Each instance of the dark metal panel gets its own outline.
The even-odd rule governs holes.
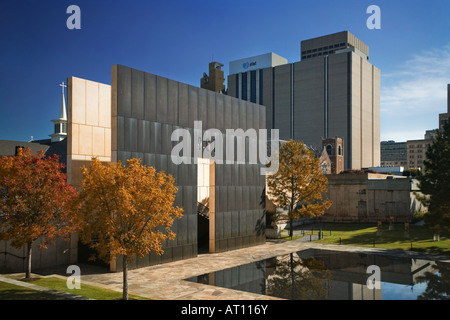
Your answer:
[[[259,128],[262,129],[269,129],[271,128],[266,125],[266,107],[264,106],[260,106],[259,117]]]
[[[239,209],[236,205],[236,187],[232,186],[228,186],[227,188],[228,198],[228,210],[231,211],[239,210]]]
[[[167,94],[168,79],[166,78],[161,77],[157,76],[157,106],[156,104],[157,110],[157,121],[161,123],[167,123],[167,112],[168,92]]]
[[[178,185],[178,165],[174,164],[169,155],[168,159],[167,168],[167,173],[174,177],[176,185],[177,183]]]
[[[216,94],[216,102],[215,121],[215,128],[223,132],[224,130],[224,102],[223,95],[220,95]]]
[[[188,169],[186,164],[182,163],[178,165],[177,164],[178,169],[178,173],[177,175],[178,177],[177,184],[181,186],[185,186],[187,185],[187,181]]]
[[[166,155],[161,154],[157,154],[156,157],[156,168],[158,172],[161,171],[167,172],[167,166],[168,156]]]
[[[246,104],[246,128],[248,129],[253,128],[251,129],[255,129],[253,120],[254,118],[254,106],[252,103],[248,102]]]
[[[167,263],[173,261],[172,251],[172,247],[168,247],[164,249],[164,253],[161,256],[161,263]]]
[[[216,164],[215,167],[215,182],[216,186],[223,186],[224,184],[224,165],[222,164]]]
[[[251,198],[250,200],[251,187],[247,186],[243,186],[242,189],[243,196],[242,199],[242,207],[244,210],[248,210],[251,206]]]
[[[259,131],[260,125],[259,121],[260,111],[260,106],[258,105],[252,105],[251,111],[252,115],[252,128],[254,128],[257,132],[259,135],[258,129]]]
[[[207,108],[207,119],[208,119],[207,123],[203,125],[203,129],[206,130],[210,128],[216,128],[215,119],[216,108],[215,93],[211,91],[207,90],[207,99],[208,103]]]
[[[144,162],[146,166],[156,167],[156,158],[155,154],[145,153],[144,156]]]
[[[172,80],[168,80],[168,102],[167,119],[167,123],[173,125],[178,125],[178,82]]]
[[[198,87],[188,86],[188,104],[189,108],[188,115],[188,126],[192,128],[194,127],[194,121],[195,121],[199,120],[198,115],[198,93],[199,89]]]
[[[118,116],[117,119],[117,145],[118,151],[120,151],[124,150],[124,146],[125,130],[124,119],[122,116]]]
[[[236,99],[232,99],[231,104],[231,125],[230,129],[236,129],[240,128],[239,123],[239,116],[240,100]]]
[[[152,123],[153,128],[154,144],[155,149],[154,153],[157,154],[161,154],[162,148],[162,124],[158,122],[153,122],[155,123]]]
[[[195,254],[193,250],[194,246],[195,245],[187,245],[182,247],[182,258],[185,259],[191,258],[196,256],[196,252]]]
[[[161,255],[156,254],[154,251],[151,251],[149,254],[150,265],[155,265],[160,264],[162,260]]]
[[[242,239],[242,237],[237,237],[239,238],[235,238],[236,242],[236,248],[238,249],[243,248]]]
[[[174,207],[178,207],[182,208],[183,202],[183,187],[177,185],[177,190],[178,188],[175,198],[174,203]],[[184,212],[183,213],[184,215]]]
[[[224,164],[223,166],[224,170],[223,174],[224,176],[224,183],[222,183],[226,186],[231,186],[232,184],[232,173],[233,165],[228,164]]]
[[[216,212],[215,215],[215,232],[216,240],[220,240],[223,239],[224,232],[223,227],[223,212]]]
[[[188,240],[188,244],[191,244],[198,243],[197,238],[198,230],[198,226],[197,221],[198,217],[197,214],[192,214],[187,216],[187,222]]]
[[[220,211],[223,212],[228,211],[228,194],[227,187],[224,186],[220,187],[219,192],[217,188],[219,187],[216,187],[216,202],[219,198],[220,200],[220,206],[216,206],[216,211]]]
[[[231,213],[231,237],[235,238],[239,236],[239,213],[238,211],[234,211],[232,212]]]
[[[224,115],[224,120],[223,124],[224,128],[223,132],[225,133],[226,128],[227,129],[231,129],[232,127],[232,108],[231,103],[232,99],[230,96],[226,95],[224,95],[224,111],[223,109]]]
[[[172,125],[164,124],[162,124],[161,146],[161,153],[166,155],[170,155],[171,153],[172,147],[171,149],[172,144],[171,139],[172,129]]]
[[[177,245],[186,245],[188,242],[188,224],[187,215],[185,215],[181,218],[176,220],[178,225],[177,228],[177,235],[176,239],[177,241]]]
[[[138,119],[137,122],[137,151],[142,153],[145,152],[145,129],[144,120]]]
[[[223,203],[223,199],[221,196],[225,187],[219,186],[216,183],[215,190],[215,212],[223,212],[226,210],[222,210]]]
[[[243,207],[243,201],[244,193],[243,195],[244,187],[240,186],[236,186],[235,189],[235,205],[233,209],[233,211],[241,210]]]
[[[127,151],[119,151],[118,154],[118,161],[120,161],[125,164],[126,164],[128,159],[131,159],[131,152]]]
[[[150,121],[145,120],[143,121],[142,122],[142,139],[143,151],[144,153],[148,153],[150,152],[151,136],[151,126]]]
[[[177,246],[172,248],[172,255],[173,259],[172,261],[182,260],[183,258],[183,247],[179,246]]]
[[[144,119],[144,72],[135,69],[131,69],[131,117],[137,119]]]
[[[247,112],[246,103],[248,102],[241,100],[239,100],[239,127],[237,128],[242,128],[245,132],[247,129]]]
[[[131,154],[131,158],[141,159],[141,165],[144,161],[144,153],[138,152],[132,152]]]
[[[184,186],[183,189],[183,203],[184,215],[189,215],[196,214],[196,209],[194,212],[193,207],[193,206],[197,204],[197,200],[194,196],[193,187],[191,186]]]
[[[200,89],[198,93],[198,119],[203,122],[202,123],[205,127],[207,124],[208,119],[207,116],[207,90]]]
[[[144,106],[145,119],[149,121],[155,121],[157,120],[156,115],[156,90],[157,86],[156,81],[156,76],[152,74],[146,73],[145,73],[144,77],[145,87],[144,98],[144,102],[145,108]]]
[[[178,125],[182,127],[189,127],[189,118],[188,111],[189,113],[188,102],[189,98],[188,97],[188,86],[187,84],[179,83],[179,92],[178,113]]]
[[[122,116],[126,118],[131,116],[131,91],[132,93],[131,86],[131,68],[125,67],[118,64],[117,71],[117,115]]]

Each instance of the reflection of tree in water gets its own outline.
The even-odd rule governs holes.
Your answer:
[[[418,300],[450,300],[450,264],[437,261],[432,267],[436,272],[431,272],[427,271],[424,275],[417,278],[417,282],[427,282],[427,287],[424,292],[418,296]]]
[[[328,283],[332,278],[331,272],[326,268],[324,263],[312,257],[301,259],[294,259],[294,255],[292,252],[288,259],[276,262],[276,269],[272,275],[267,279],[267,291],[270,295],[282,298],[294,300],[324,300],[328,298]]]

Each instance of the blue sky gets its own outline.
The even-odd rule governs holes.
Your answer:
[[[345,30],[349,31],[370,47],[370,62],[381,70],[381,139],[403,141],[423,138],[424,130],[438,128],[438,114],[446,112],[447,86],[450,81],[450,1],[444,0],[417,1],[381,0],[304,1],[226,0],[131,0],[127,1],[75,0],[68,1],[60,0],[1,0],[0,6],[0,139],[13,140],[46,139],[53,130],[50,120],[58,117],[61,89],[58,85],[71,76],[111,84],[111,65],[121,64],[197,86],[211,59],[224,63],[224,72],[228,75],[228,63],[233,60],[270,52],[277,53],[292,62],[300,61],[300,41]],[[74,4],[81,8],[81,30],[70,30],[66,27],[67,7]],[[369,30],[365,24],[370,15],[366,13],[367,7],[373,4],[381,8],[381,30]]]

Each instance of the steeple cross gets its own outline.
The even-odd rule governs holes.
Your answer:
[[[64,92],[64,88],[68,86],[64,84],[64,83],[63,81],[60,85],[62,88],[63,94]]]

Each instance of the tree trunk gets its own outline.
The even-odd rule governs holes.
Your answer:
[[[128,265],[127,267],[128,260],[126,255],[124,255],[123,258],[123,300],[128,300],[128,279],[127,275],[128,269]]]
[[[32,242],[28,242],[30,243],[27,243],[27,249],[26,266],[26,273],[25,277],[26,279],[30,279],[31,277],[31,262],[32,246]]]
[[[292,217],[289,219],[290,223],[289,234],[291,238],[292,241],[293,237],[293,219]]]

